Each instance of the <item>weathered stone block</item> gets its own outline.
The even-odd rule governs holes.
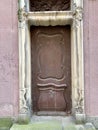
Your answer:
[[[20,116],[16,119],[16,123],[23,125],[24,124],[28,124],[30,121],[30,117],[27,115],[18,115]]]
[[[96,130],[92,123],[86,123],[85,125],[85,129],[88,130]]]

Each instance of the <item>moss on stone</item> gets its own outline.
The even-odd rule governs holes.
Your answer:
[[[0,118],[0,130],[9,130],[13,123],[13,120],[10,118]]]
[[[24,124],[28,124],[30,122],[30,118],[28,116],[24,116],[23,118],[23,116],[19,116],[16,122],[16,123],[21,125]]]
[[[71,124],[69,124],[63,128],[65,129],[63,130],[76,130],[76,129],[75,125]]]
[[[39,123],[35,123],[26,125],[22,125],[14,124],[12,128],[10,129],[13,130],[62,130],[62,126],[61,123],[57,122],[37,122]]]

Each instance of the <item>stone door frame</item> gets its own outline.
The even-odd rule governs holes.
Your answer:
[[[31,54],[30,35],[30,27],[31,25],[38,26],[47,26],[66,25],[70,24],[71,26],[71,66],[72,76],[71,74],[72,80],[72,116],[73,114],[76,118],[80,117],[84,118],[85,116],[84,97],[84,68],[83,49],[83,0],[71,0],[71,10],[69,11],[52,11],[34,12],[30,12],[29,7],[29,1],[27,0],[19,0],[18,5],[19,5],[18,16],[18,20],[19,48],[19,114],[24,115],[33,115],[31,106],[33,105],[31,99]],[[45,18],[46,16],[46,20]]]

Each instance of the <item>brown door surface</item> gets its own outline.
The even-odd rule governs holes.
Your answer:
[[[66,26],[62,27],[63,26],[49,27],[33,27],[32,25],[31,30],[31,47],[32,75],[32,97],[33,111],[36,112],[62,112],[60,111],[66,112],[66,113],[71,111],[71,57],[70,30],[70,26]]]

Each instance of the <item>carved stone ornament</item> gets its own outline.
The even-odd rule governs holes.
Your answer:
[[[75,25],[73,26],[78,27],[79,25],[79,24],[83,19],[83,8],[76,5],[76,3],[74,3],[73,6],[73,15],[74,23]]]
[[[83,91],[78,88],[77,89],[77,99],[75,99],[76,103],[75,109],[76,113],[81,113],[82,115],[83,111],[83,102],[84,100],[82,94],[83,96]]]
[[[21,94],[20,105],[21,103],[20,107],[21,105],[20,112],[21,113],[27,113],[28,111],[28,105],[27,100],[28,102],[27,97],[27,91],[28,90],[24,89],[22,91],[21,89]]]
[[[83,9],[81,7],[77,7],[74,13],[76,19],[80,21],[83,19]]]
[[[80,35],[80,31],[83,31],[81,30],[80,30],[82,26],[81,25],[82,21],[83,23],[83,8],[79,6],[75,3],[73,3],[73,27],[76,31],[75,30],[76,34],[74,35],[77,35],[77,38],[76,45],[79,46],[81,42],[78,36],[79,36]],[[79,88],[79,81],[77,81],[78,83],[77,82],[77,87],[74,89],[76,89],[75,92],[76,90],[75,99],[75,113],[79,114],[83,114],[84,112],[84,93],[83,95],[84,91],[81,87],[81,85]],[[80,41],[79,43],[77,42]]]
[[[19,22],[22,22],[26,20],[27,14],[25,11],[25,6],[24,8],[20,8],[18,11],[18,16]]]
[[[69,10],[70,8],[70,0],[48,0],[50,1],[44,0],[30,0],[30,5],[31,11],[60,11]]]

